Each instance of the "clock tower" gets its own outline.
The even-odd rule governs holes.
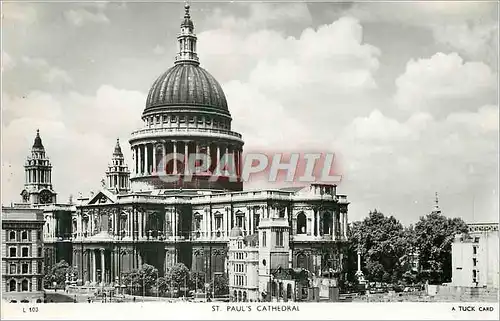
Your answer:
[[[44,147],[38,129],[36,135],[30,156],[28,156],[25,165],[25,182],[23,191],[21,193],[23,203],[40,204],[50,204],[56,202],[56,194],[53,189],[51,181],[51,174],[52,166],[48,157],[46,156]]]

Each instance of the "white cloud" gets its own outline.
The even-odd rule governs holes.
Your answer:
[[[160,45],[156,45],[154,49],[153,48],[153,53],[157,55],[163,55],[166,51],[165,47],[164,47]]]
[[[425,28],[431,31],[436,42],[449,45],[454,50],[466,55],[472,59],[486,62],[493,66],[497,66],[498,54],[498,2],[450,1],[428,1],[412,2],[408,1],[395,3],[357,3],[342,13],[354,16],[364,22],[379,22],[390,23],[395,25],[399,24]]]
[[[24,182],[23,163],[31,148],[36,129],[40,129],[42,141],[53,164],[53,183],[61,201],[66,201],[70,193],[85,192],[98,187],[110,161],[116,138],[121,138],[122,150],[129,161],[131,155],[128,146],[129,130],[139,127],[141,121],[139,116],[145,100],[145,95],[138,92],[117,89],[111,86],[101,86],[94,96],[87,96],[76,93],[70,93],[58,96],[42,92],[32,92],[23,97],[12,97],[4,95],[2,130],[3,151],[2,155],[3,169],[9,175],[2,175],[2,199],[17,201]]]
[[[40,69],[45,68],[49,68],[49,65],[47,61],[41,58],[34,58],[27,56],[23,56],[22,58],[22,62],[26,65],[33,68],[37,68]]]
[[[413,110],[428,111],[445,114],[462,109],[476,108],[483,103],[487,103],[494,99],[497,86],[497,75],[486,64],[479,62],[465,62],[457,53],[446,54],[438,53],[428,59],[410,60],[407,64],[405,72],[396,79],[397,91],[395,95],[395,101],[401,108]]]
[[[3,2],[2,5],[2,18],[5,19],[4,24],[16,23],[17,24],[32,25],[37,19],[37,13],[35,9],[28,4],[24,3],[14,2]]]
[[[25,66],[36,70],[36,72],[31,71],[30,74],[37,74],[41,76],[42,81],[48,84],[71,84],[74,82],[68,72],[58,67],[52,66],[44,59],[40,58],[32,58],[34,57],[22,56],[21,60]]]
[[[7,52],[3,51],[2,52],[2,57],[1,55],[2,64],[1,69],[2,67],[2,72],[6,72],[6,71],[10,70],[15,67],[16,63],[15,61]]]
[[[88,22],[95,23],[110,23],[109,19],[104,12],[100,11],[94,13],[82,8],[79,9],[69,10],[64,13],[65,18],[70,22],[76,26],[81,26]]]
[[[460,23],[462,24],[448,25],[437,25],[432,28],[435,39],[441,43],[447,44],[453,48],[462,52],[472,59],[483,60],[493,66],[497,63],[498,57],[498,41],[499,37],[498,28],[498,24],[493,23],[489,24],[471,23]]]
[[[59,68],[50,68],[48,72],[44,75],[44,79],[49,83],[66,83],[70,84],[73,83],[72,79],[67,72]]]

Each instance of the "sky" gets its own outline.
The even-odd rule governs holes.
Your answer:
[[[233,118],[232,129],[243,134],[246,150],[290,150],[335,152],[338,167],[343,177],[338,190],[349,198],[349,221],[360,220],[375,208],[407,225],[431,212],[436,191],[443,214],[470,222],[498,222],[499,204],[498,177],[499,127],[498,74],[498,2],[364,2],[352,3],[258,2],[192,2],[190,10],[198,38],[198,53],[201,65],[221,83]],[[18,202],[24,182],[24,161],[29,154],[37,128],[53,165],[52,181],[60,202],[66,202],[70,196],[98,189],[111,158],[115,142],[119,138],[128,163],[132,163],[128,141],[131,132],[143,126],[141,116],[148,91],[154,80],[172,65],[176,49],[176,37],[183,14],[183,3],[127,2],[2,2],[2,203]],[[264,181],[247,183],[248,189],[268,186]]]

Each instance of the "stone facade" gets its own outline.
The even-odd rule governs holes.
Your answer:
[[[43,302],[44,293],[43,288],[44,263],[43,256],[43,210],[35,209],[28,205],[22,206],[19,205],[15,207],[2,207],[2,299],[8,302]]]

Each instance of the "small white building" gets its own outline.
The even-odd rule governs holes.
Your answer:
[[[498,223],[478,223],[478,224],[468,224],[469,231],[468,235],[457,235],[452,246],[452,286],[499,288],[499,238]]]

